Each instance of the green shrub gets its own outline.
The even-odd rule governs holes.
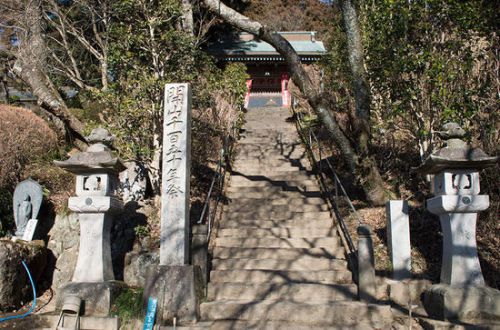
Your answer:
[[[134,319],[142,318],[143,314],[142,307],[142,302],[143,288],[127,288],[118,296],[112,308],[112,315],[117,316],[124,321]]]

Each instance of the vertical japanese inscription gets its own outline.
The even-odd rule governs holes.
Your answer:
[[[191,134],[191,90],[189,84],[166,84],[165,89],[163,135],[162,193],[160,265],[183,265],[188,262],[189,240],[189,193]]]

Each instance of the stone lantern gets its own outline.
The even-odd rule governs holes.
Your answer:
[[[86,300],[89,291],[103,290],[109,292],[109,286],[115,287],[111,255],[110,235],[113,214],[120,212],[123,208],[123,203],[115,195],[118,185],[118,174],[125,169],[121,161],[112,155],[110,147],[115,137],[110,134],[106,129],[98,128],[93,130],[87,140],[91,144],[85,152],[80,152],[73,155],[66,161],[55,161],[56,165],[76,175],[76,197],[69,197],[68,206],[70,210],[77,213],[80,224],[80,241],[78,257],[72,279],[72,283],[68,283],[63,290],[65,294],[75,294]],[[90,308],[96,307],[90,300],[86,305]]]
[[[80,225],[80,245],[78,258],[72,281],[77,282],[102,282],[114,279],[111,261],[110,240],[110,233],[112,221],[111,215],[124,208],[122,202],[114,196],[118,182],[118,173],[126,169],[120,160],[112,155],[109,148],[114,138],[108,131],[102,128],[96,128],[87,139],[91,144],[87,151],[75,154],[65,161],[55,161],[56,165],[68,171],[76,174],[76,197],[69,197],[68,206],[70,210],[78,213]]]
[[[484,287],[484,282],[477,253],[476,236],[476,227],[477,213],[489,207],[489,195],[480,195],[479,171],[487,167],[493,166],[498,162],[498,157],[491,157],[485,154],[481,149],[472,147],[462,140],[466,133],[457,123],[446,123],[439,135],[446,143],[445,147],[430,155],[417,170],[424,174],[433,174],[432,189],[435,196],[427,200],[427,208],[431,213],[439,215],[443,236],[443,249],[441,275],[441,286],[431,288],[428,297],[435,302],[439,301],[444,312],[440,316],[445,318],[454,317],[453,310],[446,301],[453,287],[455,295],[458,288]],[[440,310],[439,306],[431,304],[434,311]],[[466,294],[470,297],[475,295],[471,290]]]

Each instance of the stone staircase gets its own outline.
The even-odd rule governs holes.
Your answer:
[[[245,133],[240,143],[227,194],[229,201],[216,233],[207,299],[200,307],[202,321],[213,329],[385,329],[391,328],[392,315],[389,306],[357,302],[357,287],[352,281],[352,275],[348,268],[344,250],[325,201],[321,197],[318,185],[311,173],[306,156],[293,124],[285,121],[289,115],[288,110],[280,108],[260,108],[250,110],[246,117]]]

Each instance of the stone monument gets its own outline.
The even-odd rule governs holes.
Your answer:
[[[171,323],[174,317],[180,324],[192,322],[197,319],[198,301],[200,294],[199,286],[202,282],[200,268],[189,265],[190,231],[189,206],[190,187],[191,117],[191,89],[189,84],[166,84],[165,91],[163,133],[163,157],[162,176],[160,258],[159,265],[147,268],[146,285],[144,292],[144,302],[151,297],[158,299],[159,323]]]
[[[478,258],[476,240],[476,227],[477,213],[489,207],[489,195],[480,195],[479,170],[494,165],[498,162],[498,157],[491,157],[485,154],[481,149],[472,147],[462,140],[466,133],[457,123],[446,123],[439,135],[445,141],[446,146],[429,156],[417,170],[424,174],[433,174],[432,182],[434,197],[427,200],[427,208],[431,213],[439,215],[443,234],[443,249],[441,275],[441,284],[430,288],[426,293],[424,300],[424,304],[430,315],[445,319],[451,319],[463,316],[470,313],[495,314],[500,312],[499,291],[484,286],[484,282]]]
[[[31,241],[33,237],[38,220],[37,219],[43,198],[43,189],[37,182],[31,179],[24,180],[16,186],[13,197],[13,203],[14,217],[16,225],[16,230],[15,235],[26,240]]]
[[[91,144],[86,151],[75,154],[65,161],[55,161],[56,165],[76,175],[76,197],[69,197],[68,206],[70,210],[77,213],[80,224],[80,240],[79,251],[76,265],[71,282],[62,288],[63,294],[75,294],[84,299],[88,314],[107,314],[115,293],[121,284],[113,281],[114,277],[111,256],[110,233],[112,225],[112,216],[122,210],[123,202],[114,196],[118,186],[118,173],[126,169],[121,161],[112,155],[110,148],[114,138],[108,131],[102,128],[97,128],[86,138]]]
[[[189,84],[167,84],[165,90],[163,136],[162,196],[161,219],[160,265],[175,266],[186,265],[189,260],[189,213],[191,149],[191,90]]]

